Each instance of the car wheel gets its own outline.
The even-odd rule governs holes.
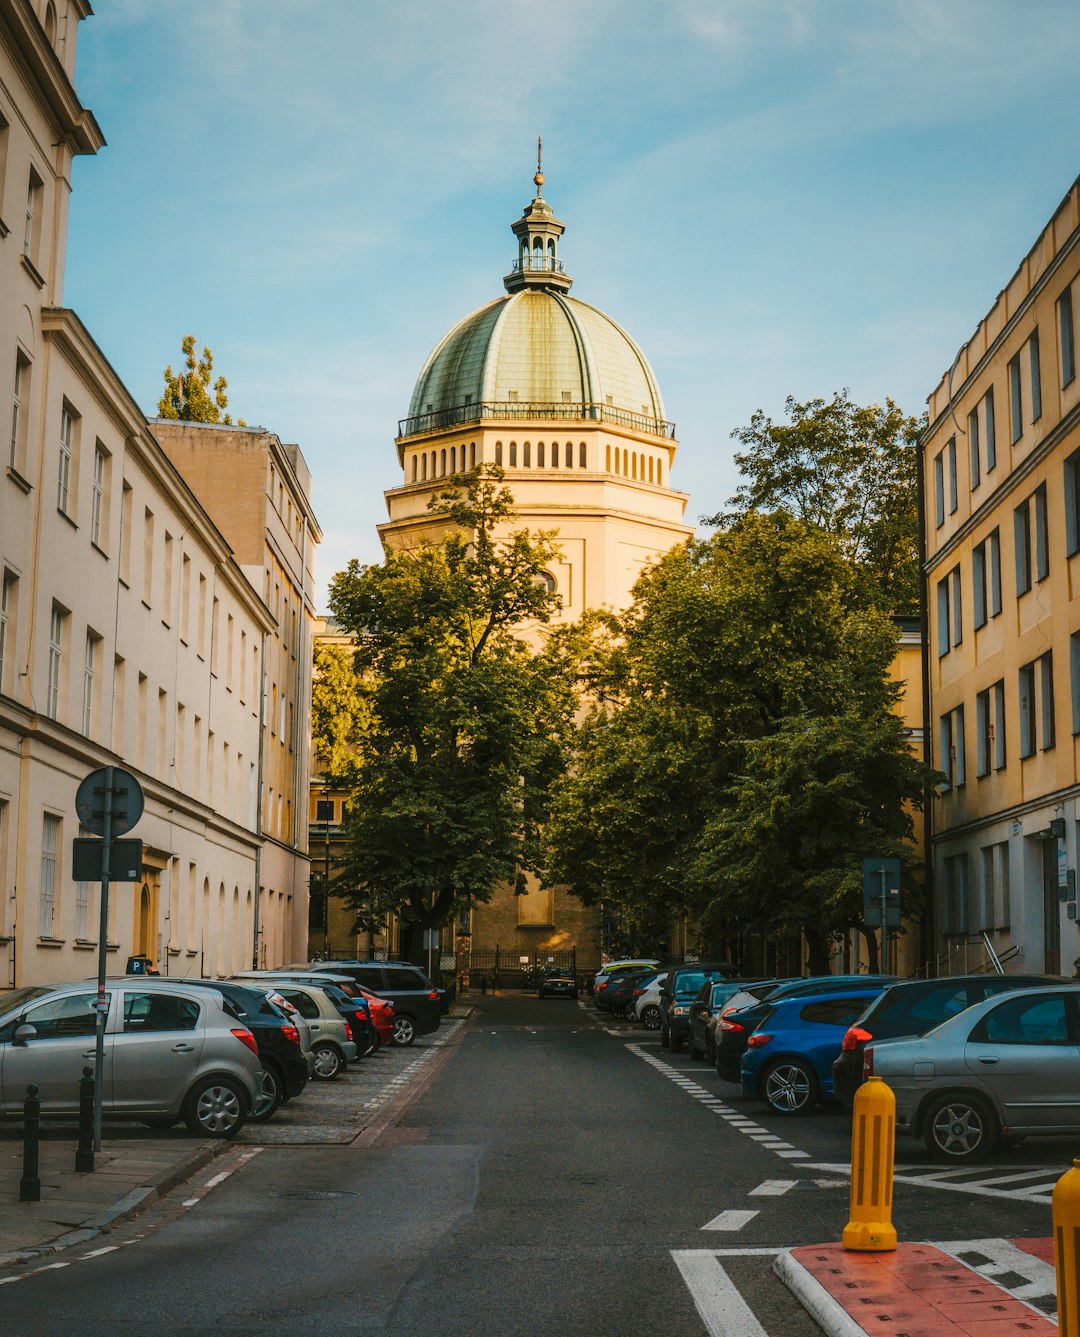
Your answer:
[[[977,1161],[986,1157],[998,1142],[1000,1130],[993,1112],[979,1097],[970,1095],[940,1096],[927,1107],[922,1124],[924,1144],[931,1155],[939,1161],[952,1164]]]
[[[639,1019],[646,1028],[650,1030],[656,1030],[660,1028],[661,1022],[661,1015],[659,1007],[654,1004],[649,1004],[642,1009],[640,1014]]]
[[[216,1138],[229,1138],[238,1133],[245,1123],[247,1115],[247,1098],[237,1084],[225,1078],[210,1078],[198,1083],[187,1096],[184,1105],[183,1118],[190,1131],[199,1135]]]
[[[264,1122],[272,1117],[284,1100],[284,1083],[281,1073],[272,1065],[264,1067],[262,1093],[251,1112],[251,1119],[256,1122]]]
[[[313,1076],[319,1080],[335,1080],[344,1069],[345,1063],[342,1053],[335,1045],[328,1043],[314,1045],[314,1061]]]
[[[785,1060],[770,1065],[763,1075],[761,1090],[764,1101],[773,1112],[783,1115],[805,1114],[813,1108],[818,1098],[818,1084],[815,1073],[805,1064],[797,1060]]]
[[[406,1047],[412,1045],[416,1037],[416,1028],[413,1019],[406,1015],[397,1015],[394,1020],[394,1044],[401,1047]]]

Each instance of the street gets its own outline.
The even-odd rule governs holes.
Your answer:
[[[250,1125],[207,1177],[187,1183],[146,1214],[48,1265],[0,1274],[0,1325],[7,1337],[68,1337],[72,1334],[385,1334],[389,1337],[512,1337],[596,1333],[810,1337],[820,1331],[771,1271],[774,1254],[788,1246],[836,1241],[847,1218],[848,1116],[835,1110],[787,1121],[748,1103],[703,1063],[662,1051],[655,1033],[598,1016],[586,1003],[510,996],[472,999],[476,1014],[387,1101],[386,1119],[352,1144],[271,1143]],[[905,1139],[898,1145],[895,1221],[901,1239],[937,1241],[967,1252],[1038,1306],[1047,1280],[1035,1258],[1020,1271],[1006,1241],[1050,1232],[1049,1191],[1075,1150],[1064,1140],[1030,1142],[969,1171],[943,1170]]]

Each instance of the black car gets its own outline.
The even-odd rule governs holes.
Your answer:
[[[214,989],[221,993],[227,1004],[251,1031],[255,1038],[260,1062],[265,1075],[264,1084],[265,1100],[251,1115],[252,1119],[261,1121],[269,1118],[281,1104],[298,1095],[305,1089],[310,1076],[297,1029],[285,1014],[281,1012],[261,990],[224,981],[182,978],[184,986]],[[272,981],[267,981],[267,987],[272,988]]]
[[[607,1008],[613,1016],[634,1020],[633,1006],[644,988],[660,973],[651,967],[640,971],[629,971],[615,976],[603,996]],[[601,1009],[601,995],[597,994],[597,1007]]]
[[[687,1048],[691,1058],[704,1057],[709,1064],[715,1061],[714,1040],[715,1024],[722,1008],[736,993],[748,990],[758,982],[752,981],[728,980],[724,981],[706,981],[691,1005],[688,1018]]]
[[[716,1072],[725,1080],[737,1084],[741,1082],[741,1064],[750,1035],[769,1013],[771,1007],[781,1000],[823,993],[836,993],[878,985],[883,988],[896,980],[890,976],[851,975],[847,976],[819,976],[811,978],[779,981],[760,995],[762,1001],[726,1015],[716,1023],[714,1044]]]
[[[850,1105],[863,1079],[863,1049],[872,1040],[921,1036],[948,1019],[983,999],[1005,991],[1047,985],[1062,985],[1062,977],[1039,975],[980,975],[906,981],[894,984],[870,1004],[845,1033],[840,1051],[832,1066],[835,1097]]]
[[[538,998],[543,999],[547,997],[568,997],[576,999],[578,995],[577,983],[573,970],[558,967],[551,967],[544,970],[540,978],[538,988]]]
[[[328,964],[334,974],[347,976],[372,993],[394,1002],[394,1045],[410,1046],[417,1036],[437,1032],[441,1022],[440,994],[421,969],[411,964],[373,961],[335,961]],[[328,963],[321,963],[325,971]]]
[[[700,962],[671,967],[660,991],[661,1035],[661,1046],[674,1052],[680,1051],[688,1035],[689,1010],[693,1001],[707,981],[729,979],[736,974],[734,967],[728,962]]]

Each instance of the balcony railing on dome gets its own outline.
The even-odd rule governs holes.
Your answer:
[[[675,439],[675,423],[606,404],[591,402],[533,402],[499,401],[468,403],[450,408],[412,416],[399,421],[398,438],[428,433],[487,420],[544,420],[609,423],[650,435]]]
[[[563,262],[552,257],[539,254],[524,256],[513,262],[511,272],[515,273],[532,272],[546,272],[565,273],[565,267]]]

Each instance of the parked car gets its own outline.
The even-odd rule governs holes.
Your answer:
[[[744,1097],[763,1100],[774,1113],[785,1115],[809,1113],[819,1101],[827,1101],[832,1095],[832,1061],[847,1027],[881,991],[880,985],[863,989],[808,995],[766,1002],[766,1011],[757,1028],[749,1035],[739,1070]]]
[[[538,998],[543,999],[547,997],[569,997],[574,999],[578,998],[578,991],[576,978],[572,970],[554,966],[544,970],[540,978],[538,989]]]
[[[746,1052],[748,1038],[767,1014],[767,1008],[785,998],[808,997],[818,994],[856,991],[874,986],[875,993],[894,981],[894,977],[870,976],[821,976],[778,982],[775,987],[767,989],[762,997],[743,1007],[735,1007],[742,996],[754,1000],[754,993],[749,991],[726,1004],[717,1023],[714,1044],[716,1056],[715,1067],[720,1078],[733,1083],[740,1083],[742,1055]]]
[[[1065,985],[1000,993],[974,1004],[921,1037],[876,1041],[863,1050],[864,1072],[884,1078],[896,1096],[896,1131],[922,1139],[929,1153],[942,1163],[961,1164],[982,1160],[1002,1141],[1014,1143],[1027,1135],[1080,1135],[1080,985]]]
[[[317,984],[330,990],[332,999],[350,1024],[367,1032],[369,1045],[361,1057],[393,1041],[393,1003],[366,992],[348,976],[333,974],[327,971],[282,968],[278,970],[267,970],[240,972],[232,977],[234,981],[251,986],[253,981],[288,979]]]
[[[357,1060],[358,1052],[351,1025],[340,1013],[324,989],[318,986],[285,979],[273,981],[273,988],[288,1002],[294,1005],[300,1014],[307,1022],[311,1033],[314,1058],[313,1076],[319,1080],[333,1080],[339,1077],[349,1063]]]
[[[311,1068],[305,1054],[299,1025],[271,1000],[261,987],[251,987],[223,981],[184,978],[181,982],[188,988],[217,990],[232,1004],[236,1014],[248,1027],[254,1035],[264,1073],[263,1092],[250,1114],[254,1121],[266,1121],[284,1103],[302,1093],[309,1080]]]
[[[650,967],[657,969],[661,964],[658,960],[650,958],[625,958],[604,963],[594,975],[589,984],[589,993],[595,996],[597,989],[603,981],[626,970],[633,970]]]
[[[728,962],[700,962],[672,967],[660,991],[661,1046],[674,1052],[681,1050],[688,1033],[688,1018],[691,1004],[706,981],[728,979],[736,973]]]
[[[596,988],[594,1001],[598,1010],[610,1012],[613,1016],[620,1016],[626,1004],[632,1002],[634,988],[644,981],[652,978],[656,973],[654,967],[648,966],[623,970],[602,979]]]
[[[710,1064],[715,1061],[714,1034],[716,1022],[725,1003],[738,993],[751,987],[749,981],[710,981],[705,982],[698,994],[691,1004],[688,1019],[687,1048],[691,1058],[704,1057]]]
[[[239,1132],[262,1093],[263,1074],[254,1034],[237,1015],[224,992],[190,988],[185,981],[135,978],[108,982],[103,1081],[103,1113],[110,1118],[136,1119],[149,1124],[170,1125],[182,1119],[193,1133],[209,1137],[230,1137]],[[7,1116],[21,1116],[27,1084],[37,1084],[44,1116],[74,1116],[78,1112],[81,1069],[95,1058],[96,988],[83,982],[54,987],[36,986],[0,992],[0,1111]]]
[[[392,1001],[395,1007],[393,1043],[399,1046],[411,1046],[418,1035],[433,1033],[439,1029],[441,1018],[438,992],[420,969],[412,965],[353,960],[333,962],[333,972],[350,978],[369,992]]]
[[[843,1036],[840,1052],[833,1062],[834,1095],[844,1103],[850,1104],[863,1080],[863,1049],[873,1040],[920,1036],[977,1002],[1002,992],[1045,985],[1052,986],[1062,984],[1061,978],[1042,975],[978,975],[904,981],[891,986],[868,1005]]]
[[[663,971],[643,982],[636,988],[633,1007],[635,1016],[648,1030],[660,1030],[660,992],[667,975],[667,971]]]

